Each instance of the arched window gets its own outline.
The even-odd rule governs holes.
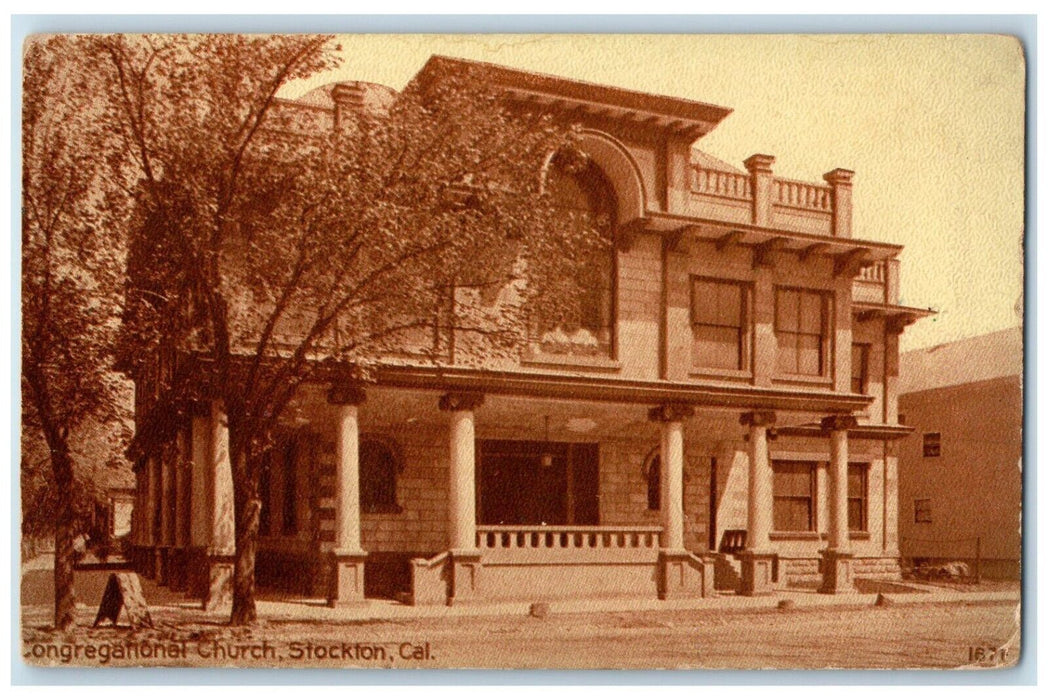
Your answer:
[[[544,314],[539,326],[541,349],[546,352],[611,356],[614,321],[615,252],[612,244],[617,218],[617,202],[614,190],[601,169],[590,159],[581,153],[558,153],[551,161],[546,183],[554,205],[568,229],[567,237],[578,247],[571,250],[563,270],[569,281],[578,303],[553,304]],[[601,240],[583,247],[581,234],[590,229],[596,230]]]
[[[644,462],[644,474],[647,486],[647,494],[648,510],[657,511],[661,509],[661,460],[660,451],[657,446],[649,453]]]
[[[397,502],[396,491],[397,474],[402,470],[402,464],[396,444],[384,438],[364,436],[360,442],[359,450],[360,503],[361,511],[367,513],[400,513],[401,509]]]

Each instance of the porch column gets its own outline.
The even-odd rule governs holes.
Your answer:
[[[334,569],[328,599],[329,605],[334,606],[364,601],[364,565],[367,554],[362,550],[360,528],[359,435],[358,407],[365,399],[364,391],[353,387],[336,387],[329,392],[328,401],[336,406],[336,476]]]
[[[649,411],[649,420],[661,423],[660,456],[660,494],[662,533],[662,549],[678,552],[684,550],[683,515],[683,420],[694,415],[694,407],[687,405],[669,404],[654,408]]]
[[[450,456],[449,464],[448,505],[449,520],[448,527],[451,556],[451,601],[462,601],[476,598],[479,582],[480,557],[476,541],[475,486],[475,432],[474,411],[482,405],[485,396],[475,393],[448,393],[440,398],[439,409],[450,414],[449,438]]]
[[[714,565],[687,551],[684,541],[683,477],[684,468],[683,421],[695,414],[694,407],[684,404],[666,404],[649,410],[649,420],[660,423],[660,502],[662,529],[658,565],[657,592],[660,599],[697,598],[712,594]]]
[[[832,415],[821,420],[822,429],[830,433],[831,449],[831,463],[828,471],[829,481],[830,511],[829,544],[827,549],[823,551],[821,593],[840,593],[854,590],[852,579],[852,556],[848,527],[848,429],[856,427],[858,421],[851,415]]]
[[[748,437],[749,448],[747,530],[745,550],[741,553],[742,571],[739,593],[745,595],[757,595],[770,593],[773,585],[773,573],[774,555],[771,549],[770,536],[773,520],[773,474],[768,449],[768,430],[775,422],[775,413],[770,411],[753,411],[742,415],[740,423],[749,427]]]
[[[203,602],[204,609],[209,611],[231,604],[235,546],[234,494],[229,442],[228,420],[222,400],[212,400],[210,410],[208,476],[210,516],[210,540],[207,555],[208,583]]]

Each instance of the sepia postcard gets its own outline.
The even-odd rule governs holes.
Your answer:
[[[587,35],[32,34],[23,45],[21,108],[21,662],[32,667],[201,667],[423,669],[1002,669],[1021,660],[1025,61],[1022,41],[1006,35]]]

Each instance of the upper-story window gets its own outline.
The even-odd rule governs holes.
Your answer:
[[[691,292],[691,315],[693,335],[692,356],[692,366],[697,369],[715,369],[742,370],[748,367],[747,339],[748,335],[748,287],[741,283],[692,277]]]
[[[829,294],[818,291],[781,287],[776,289],[775,329],[777,344],[777,369],[780,374],[822,376],[826,374],[829,343]]]
[[[546,304],[535,327],[539,350],[546,353],[603,356],[612,355],[614,319],[615,250],[610,244],[616,223],[617,207],[614,189],[599,167],[587,157],[573,154],[559,154],[552,159],[546,182],[554,204],[569,228],[579,233],[592,229],[597,230],[609,245],[593,245],[582,251],[577,247],[570,253],[579,257],[564,268],[575,278],[570,286],[578,299],[565,299]],[[572,237],[569,230],[569,238],[585,239],[585,236]]]
[[[922,453],[924,457],[941,457],[941,433],[937,432],[923,433]]]
[[[857,343],[852,345],[851,364],[851,392],[855,394],[866,394],[868,389],[870,344],[859,344]]]

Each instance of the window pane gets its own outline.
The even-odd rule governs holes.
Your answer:
[[[848,499],[848,524],[849,530],[856,531],[862,531],[865,529],[863,500],[859,499]]]
[[[716,324],[717,314],[716,310],[717,298],[716,283],[708,280],[693,280],[692,309],[692,322],[698,324]]]
[[[741,365],[741,352],[740,333],[738,329],[712,326],[694,326],[693,365],[699,367],[730,369],[739,369]]]
[[[721,325],[738,327],[741,323],[741,287],[734,283],[717,284],[717,311],[716,322]]]
[[[798,327],[799,297],[799,292],[792,290],[779,289],[777,293],[776,306],[776,329],[786,331],[796,331]]]
[[[796,340],[798,344],[795,373],[809,375],[820,375],[822,370],[822,341],[820,336],[806,335],[799,335]]]
[[[812,481],[811,477],[814,465],[808,462],[774,462],[773,467],[773,491],[775,496],[792,497],[810,497],[812,490]]]
[[[866,465],[849,465],[848,470],[848,498],[865,498],[865,485]]]
[[[869,353],[869,346],[862,344],[855,344],[852,346],[851,369],[851,389],[852,393],[865,393],[867,388],[868,357]]]
[[[811,499],[781,498],[776,498],[774,503],[773,518],[773,528],[778,531],[811,531]]]
[[[800,314],[799,327],[801,332],[817,334],[821,334],[823,327],[823,311],[824,297],[821,293],[805,292],[800,295]]]
[[[776,334],[777,347],[776,360],[777,366],[777,370],[780,374],[784,373],[793,374],[797,372],[797,347],[798,337],[795,333],[780,332]]]

